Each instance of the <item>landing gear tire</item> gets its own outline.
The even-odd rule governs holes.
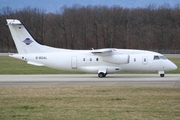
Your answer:
[[[108,74],[104,73],[100,72],[102,73],[98,73],[98,77],[101,78],[105,77],[105,76]]]
[[[160,74],[160,77],[164,77],[165,75],[164,74]]]

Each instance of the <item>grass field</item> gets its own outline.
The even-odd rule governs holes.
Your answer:
[[[0,120],[50,120],[74,120],[72,119],[81,120],[180,120],[180,87],[27,87],[23,87],[0,87]]]
[[[16,59],[8,57],[2,57],[1,55],[0,60],[0,74],[85,74],[85,72],[78,72],[66,71],[53,69],[45,67],[36,67],[38,66],[29,65],[24,61],[23,61]],[[180,73],[180,58],[170,58],[170,60],[174,62],[178,67],[178,69],[177,70],[166,72],[168,73],[172,73],[170,74],[176,73]],[[127,73],[141,73],[142,75],[142,72],[120,72],[120,74]]]

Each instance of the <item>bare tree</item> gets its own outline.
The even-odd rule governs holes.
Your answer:
[[[10,52],[15,50],[14,42],[12,40],[10,33],[6,24],[6,18],[15,18],[21,20],[25,25],[32,35],[38,42],[55,47],[67,48],[74,49],[81,49],[100,48],[109,47],[124,48],[145,49],[156,50],[154,51],[172,52],[176,53],[180,52],[179,47],[180,49],[180,5],[177,5],[171,8],[168,4],[161,6],[157,7],[156,5],[152,4],[145,8],[123,8],[120,6],[114,6],[110,7],[104,6],[85,6],[75,5],[71,7],[67,7],[65,6],[61,8],[55,13],[46,13],[45,10],[37,8],[33,8],[29,6],[23,8],[19,10],[13,10],[9,7],[5,7],[0,10],[0,46],[2,52]]]

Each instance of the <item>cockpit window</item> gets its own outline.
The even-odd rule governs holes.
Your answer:
[[[160,59],[165,59],[163,60],[167,59],[165,56],[160,56],[159,55]]]
[[[154,56],[154,60],[159,60],[160,59],[159,56]]]
[[[156,56],[155,54],[154,59],[154,60],[158,60],[162,59],[165,60],[167,58],[164,56]]]

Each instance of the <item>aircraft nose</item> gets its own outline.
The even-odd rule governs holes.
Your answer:
[[[173,63],[174,64],[172,68],[174,70],[178,69],[177,68],[177,66]]]
[[[177,68],[177,67],[174,63],[170,61],[170,67],[169,65],[170,70],[176,70]]]

